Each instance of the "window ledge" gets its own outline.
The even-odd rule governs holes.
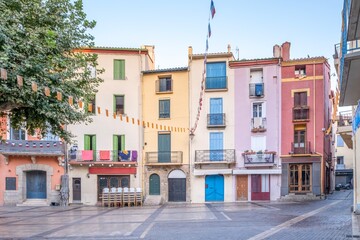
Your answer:
[[[160,92],[156,92],[156,94],[171,94],[174,92],[172,91],[162,91]]]
[[[205,92],[224,92],[228,91],[228,88],[223,88],[219,89],[205,89]]]

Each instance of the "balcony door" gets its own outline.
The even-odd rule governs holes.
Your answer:
[[[222,161],[223,159],[223,133],[221,132],[211,132],[210,135],[210,161]]]
[[[224,125],[223,120],[223,99],[221,98],[210,98],[210,125]]]
[[[170,133],[159,133],[158,136],[158,162],[161,163],[171,162],[171,137]]]
[[[93,160],[96,160],[96,135],[84,135],[84,150],[93,150]]]
[[[305,144],[306,134],[306,130],[302,129],[303,130],[295,130],[294,133],[294,153],[297,154],[305,154],[306,152]]]
[[[117,161],[119,160],[118,155],[119,155],[119,151],[121,151],[125,150],[125,135],[113,135],[113,161]]]
[[[251,200],[270,200],[270,179],[269,174],[255,174],[251,175]]]

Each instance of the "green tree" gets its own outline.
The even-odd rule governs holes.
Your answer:
[[[96,88],[102,80],[97,75],[104,71],[97,68],[97,55],[77,51],[83,47],[93,47],[93,37],[87,30],[94,28],[96,22],[87,20],[83,8],[82,0],[0,0],[0,67],[6,69],[8,74],[7,80],[0,79],[0,114],[9,115],[11,124],[14,128],[25,127],[31,135],[38,128],[44,135],[50,128],[50,132],[69,142],[72,136],[70,132],[66,131],[65,125],[91,121],[90,114],[80,109],[77,103],[78,99],[87,102],[96,92]],[[19,86],[17,82],[17,75],[23,76],[23,87]],[[33,82],[37,82],[38,91],[34,92],[31,87]],[[46,96],[44,90],[45,86],[51,90],[50,96]],[[69,105],[68,96],[73,96],[74,105]],[[57,92],[62,93],[62,100],[57,99]],[[96,69],[96,77],[92,73],[92,68]]]

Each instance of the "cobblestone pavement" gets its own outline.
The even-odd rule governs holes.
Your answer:
[[[175,204],[168,204],[158,207],[143,207],[107,208],[82,206],[58,207],[0,207],[0,239],[151,239],[248,239],[252,240],[264,239],[360,239],[358,235],[353,233],[353,216],[351,212],[352,190],[341,190],[327,196],[326,200],[306,202],[249,202],[190,204],[183,203]]]

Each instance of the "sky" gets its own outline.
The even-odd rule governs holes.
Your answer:
[[[327,57],[334,73],[333,61],[334,45],[340,41],[342,0],[213,0],[216,11],[214,18],[210,20],[211,28],[211,36],[209,40],[209,53],[226,52],[229,43],[236,59],[246,59],[272,57],[273,46],[287,41],[291,42],[290,58],[296,58],[322,56]],[[209,19],[210,0],[101,0],[83,0],[84,10],[89,20],[96,20],[97,26],[89,32],[95,37],[95,46],[137,48],[143,45],[155,45],[155,62],[156,68],[170,68],[187,66],[188,47],[192,45],[194,53],[204,53]]]

